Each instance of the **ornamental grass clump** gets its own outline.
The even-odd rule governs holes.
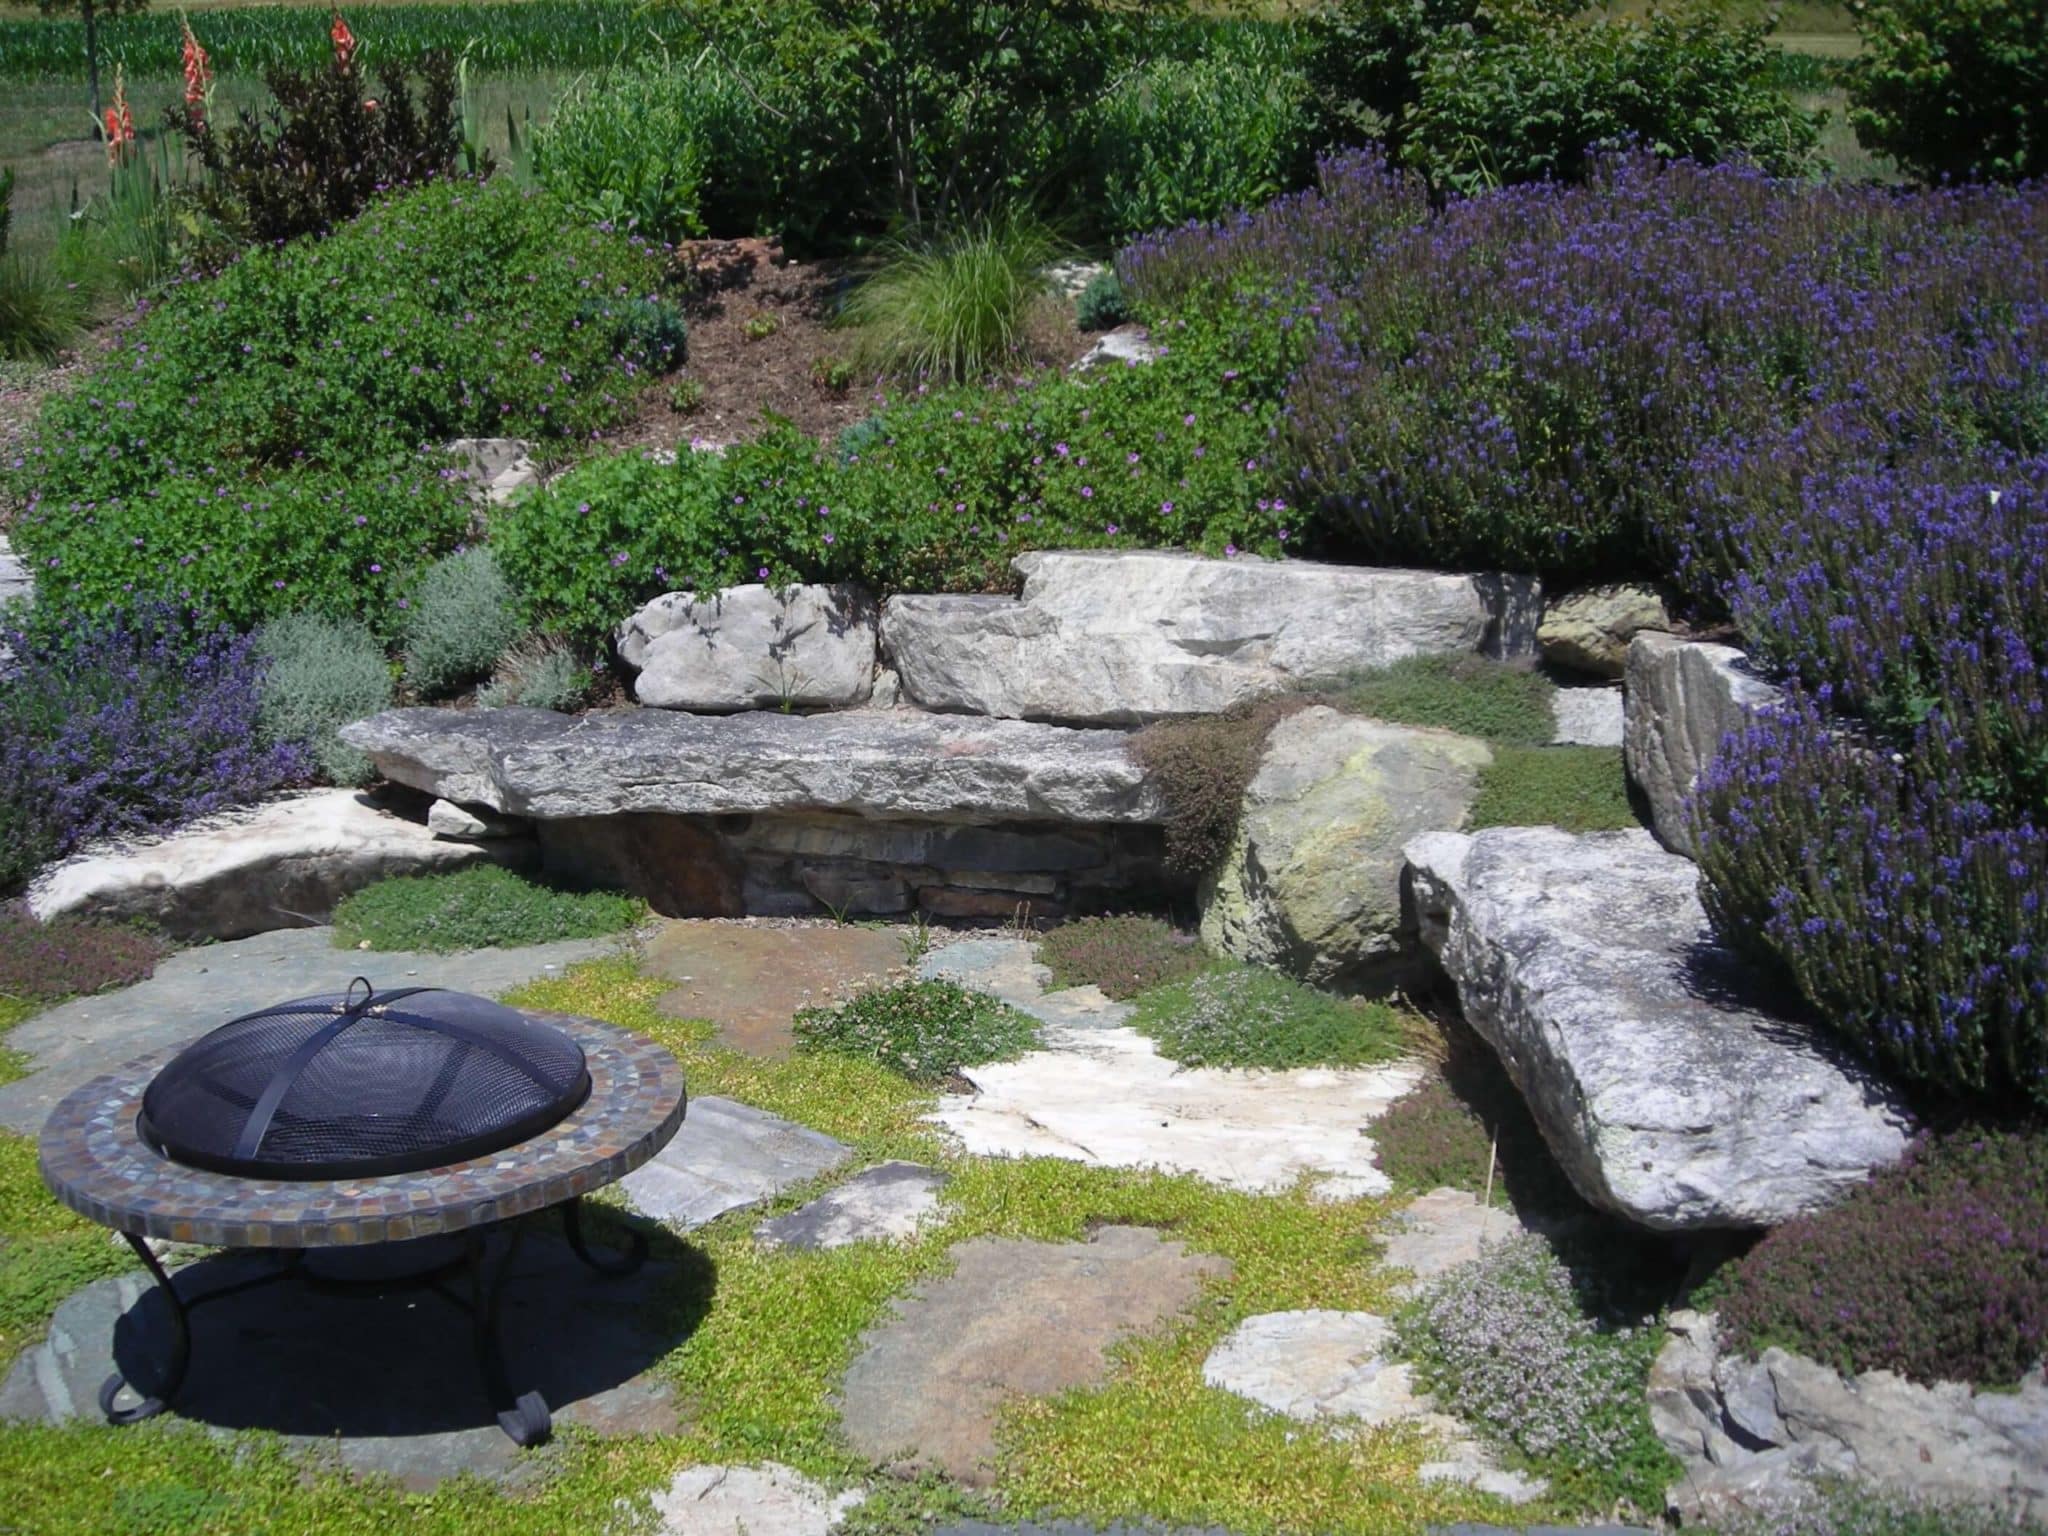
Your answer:
[[[1836,1206],[1774,1229],[1736,1265],[1718,1306],[1731,1346],[1753,1356],[1775,1345],[1815,1358],[1847,1374],[1886,1369],[1926,1384],[1948,1381],[2007,1387],[2037,1369],[2048,1347],[2048,1136],[2037,1130],[1960,1129],[1918,1141],[1898,1166],[1880,1171]]]
[[[868,364],[897,375],[951,382],[981,380],[1022,360],[1030,311],[1052,291],[1044,269],[1063,252],[1049,231],[1022,214],[1013,212],[966,225],[932,244],[899,246],[848,298],[844,316],[857,330],[857,347]]]
[[[1035,1019],[996,999],[947,981],[932,980],[901,983],[868,991],[839,1006],[804,1009],[795,1016],[792,1028],[799,1048],[868,1057],[916,1082],[940,1083],[964,1067],[1016,1059],[1039,1043],[1039,1025]]]
[[[1398,1009],[1388,1003],[1333,996],[1259,966],[1226,960],[1213,963],[1197,975],[1153,988],[1138,998],[1133,1024],[1157,1043],[1161,1054],[1188,1067],[1288,1068],[1361,1066],[1386,1062],[1403,1053],[1407,1027]]]
[[[0,891],[20,885],[42,862],[69,854],[92,839],[162,830],[252,800],[309,774],[310,758],[296,742],[265,743],[260,729],[262,661],[251,639],[195,627],[168,609],[144,609],[61,630],[38,618],[36,630],[0,636],[15,655],[14,669],[0,679]]]
[[[1543,1238],[1519,1233],[1490,1244],[1480,1257],[1442,1274],[1396,1317],[1399,1346],[1413,1363],[1417,1385],[1432,1393],[1445,1410],[1520,1453],[1565,1489],[1598,1489],[1644,1510],[1659,1508],[1671,1466],[1652,1432],[1642,1394],[1648,1366],[1658,1347],[1657,1329],[1627,1325],[1607,1326],[1587,1315],[1570,1273]]]

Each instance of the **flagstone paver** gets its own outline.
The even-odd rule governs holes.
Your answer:
[[[683,1230],[701,1226],[728,1212],[763,1203],[787,1189],[835,1169],[852,1156],[852,1149],[831,1137],[765,1111],[721,1097],[691,1100],[682,1130],[659,1154],[624,1179],[621,1186],[635,1210]]]
[[[1227,1260],[1191,1252],[1150,1228],[1111,1226],[1098,1231],[1086,1242],[1046,1243],[984,1236],[953,1248],[954,1272],[923,1285],[895,1304],[891,1317],[870,1331],[844,1379],[841,1400],[844,1435],[859,1454],[901,1470],[934,1468],[963,1483],[982,1484],[990,1480],[996,1416],[1010,1394],[1046,1395],[1100,1381],[1108,1370],[1107,1351],[1117,1339],[1166,1321],[1198,1297],[1204,1277],[1228,1272]]]
[[[973,1154],[1003,1156],[1054,1156],[1107,1167],[1153,1167],[1195,1174],[1233,1188],[1268,1194],[1288,1189],[1304,1174],[1317,1178],[1319,1192],[1335,1198],[1385,1194],[1391,1186],[1376,1165],[1366,1127],[1419,1079],[1419,1068],[1406,1062],[1375,1068],[1262,1071],[1182,1067],[1160,1055],[1151,1041],[1129,1026],[1130,1006],[1113,1002],[1091,986],[1047,993],[1027,940],[981,939],[950,945],[925,959],[919,973],[954,980],[1001,997],[1045,1022],[1044,1048],[1013,1061],[963,1069],[973,1095],[948,1097],[931,1116]]]

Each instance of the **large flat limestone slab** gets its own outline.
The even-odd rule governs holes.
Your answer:
[[[807,716],[765,713],[705,717],[662,710],[627,710],[574,717],[538,710],[397,709],[343,727],[343,738],[367,753],[387,778],[456,802],[543,820],[640,813],[707,815],[840,810],[868,816],[980,823],[1007,821],[1145,823],[1163,819],[1162,804],[1126,753],[1123,733],[994,720],[950,718],[909,712],[853,712]]]
[[[355,976],[366,976],[379,989],[422,984],[491,995],[612,951],[616,940],[599,939],[444,955],[336,949],[331,928],[284,930],[186,950],[165,958],[148,980],[115,992],[76,999],[36,1015],[11,1031],[6,1044],[30,1058],[27,1076],[0,1086],[0,1127],[34,1136],[58,1101],[78,1085],[140,1056],[188,1041],[254,1008],[296,997],[344,990]]]
[[[332,789],[292,795],[206,819],[157,837],[99,846],[42,872],[29,891],[30,910],[42,920],[70,913],[119,920],[144,919],[176,938],[233,939],[276,929],[325,922],[341,898],[383,878],[449,872],[479,862],[515,863],[533,856],[532,844],[514,838],[487,843],[445,841],[424,824],[396,816],[356,790]]]
[[[621,1186],[633,1206],[644,1214],[685,1230],[703,1225],[728,1212],[766,1202],[785,1190],[837,1168],[852,1155],[851,1148],[831,1137],[759,1109],[722,1097],[692,1099],[682,1131],[654,1158],[626,1177]]]
[[[1228,1273],[1227,1260],[1192,1253],[1148,1228],[1106,1227],[1084,1242],[1052,1244],[1004,1238],[977,1238],[952,1249],[955,1270],[896,1303],[891,1317],[868,1334],[862,1352],[848,1369],[841,1392],[843,1431],[854,1450],[878,1463],[939,1470],[959,1481],[984,1485],[992,1476],[995,1422],[1003,1400],[1014,1394],[1044,1396],[1099,1381],[1106,1372],[1108,1347],[1127,1334],[1156,1327],[1195,1300],[1205,1277]]]
[[[882,643],[907,699],[925,708],[1010,718],[1121,724],[1220,711],[1237,702],[1419,654],[1503,653],[1530,649],[1536,584],[1523,579],[1245,559],[1211,559],[1179,552],[1031,552],[1012,562],[1025,581],[1021,598],[908,595],[892,598],[883,611]]]
[[[1380,1195],[1391,1187],[1376,1163],[1366,1127],[1420,1078],[1415,1066],[1269,1071],[1182,1067],[1160,1055],[1151,1040],[1126,1024],[1130,1007],[1110,1001],[1092,987],[1042,994],[1029,943],[977,939],[939,951],[920,966],[921,974],[953,978],[1023,1008],[1044,1022],[1044,1048],[1013,1061],[963,1069],[974,1094],[947,1097],[930,1117],[976,1155],[1057,1157],[1097,1165],[1190,1173],[1229,1187],[1267,1194],[1291,1188],[1304,1174],[1316,1178],[1319,1192],[1333,1199]]]
[[[1688,860],[1661,850],[1646,830],[1576,836],[1550,828],[1496,828],[1473,834],[1433,833],[1407,845],[1421,935],[1456,985],[1465,1017],[1499,1054],[1562,1167],[1589,1202],[1645,1226],[1667,1230],[1769,1226],[1831,1203],[1903,1153],[1908,1117],[1892,1093],[1808,1025],[1773,1013],[1748,969],[1716,941],[1696,894],[1697,872]]]

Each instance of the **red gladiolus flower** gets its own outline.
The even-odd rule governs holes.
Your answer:
[[[212,77],[208,56],[191,29],[188,18],[180,17],[183,32],[182,57],[184,80],[184,102],[194,117],[203,119],[211,89]]]
[[[333,45],[337,69],[345,73],[351,69],[357,43],[338,10],[333,13],[330,35]]]
[[[131,110],[125,94],[125,81],[121,69],[117,67],[113,99],[105,114],[106,138],[110,165],[118,164],[126,147],[134,142],[136,135]]]

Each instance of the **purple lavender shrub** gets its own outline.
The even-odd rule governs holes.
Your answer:
[[[307,775],[311,766],[298,744],[259,744],[260,666],[252,640],[225,632],[196,632],[170,610],[148,609],[96,621],[67,633],[44,630],[6,635],[17,669],[0,682],[0,891],[19,885],[44,861],[69,854],[93,838],[163,829],[250,800]]]
[[[1737,1264],[1718,1307],[1733,1346],[1751,1355],[1777,1344],[1850,1373],[1887,1368],[1923,1383],[1953,1381],[2006,1386],[2037,1369],[2048,1344],[2048,1138],[2039,1133],[1965,1129],[1916,1143],[1899,1166],[1881,1172],[1836,1207],[1778,1227]]]

